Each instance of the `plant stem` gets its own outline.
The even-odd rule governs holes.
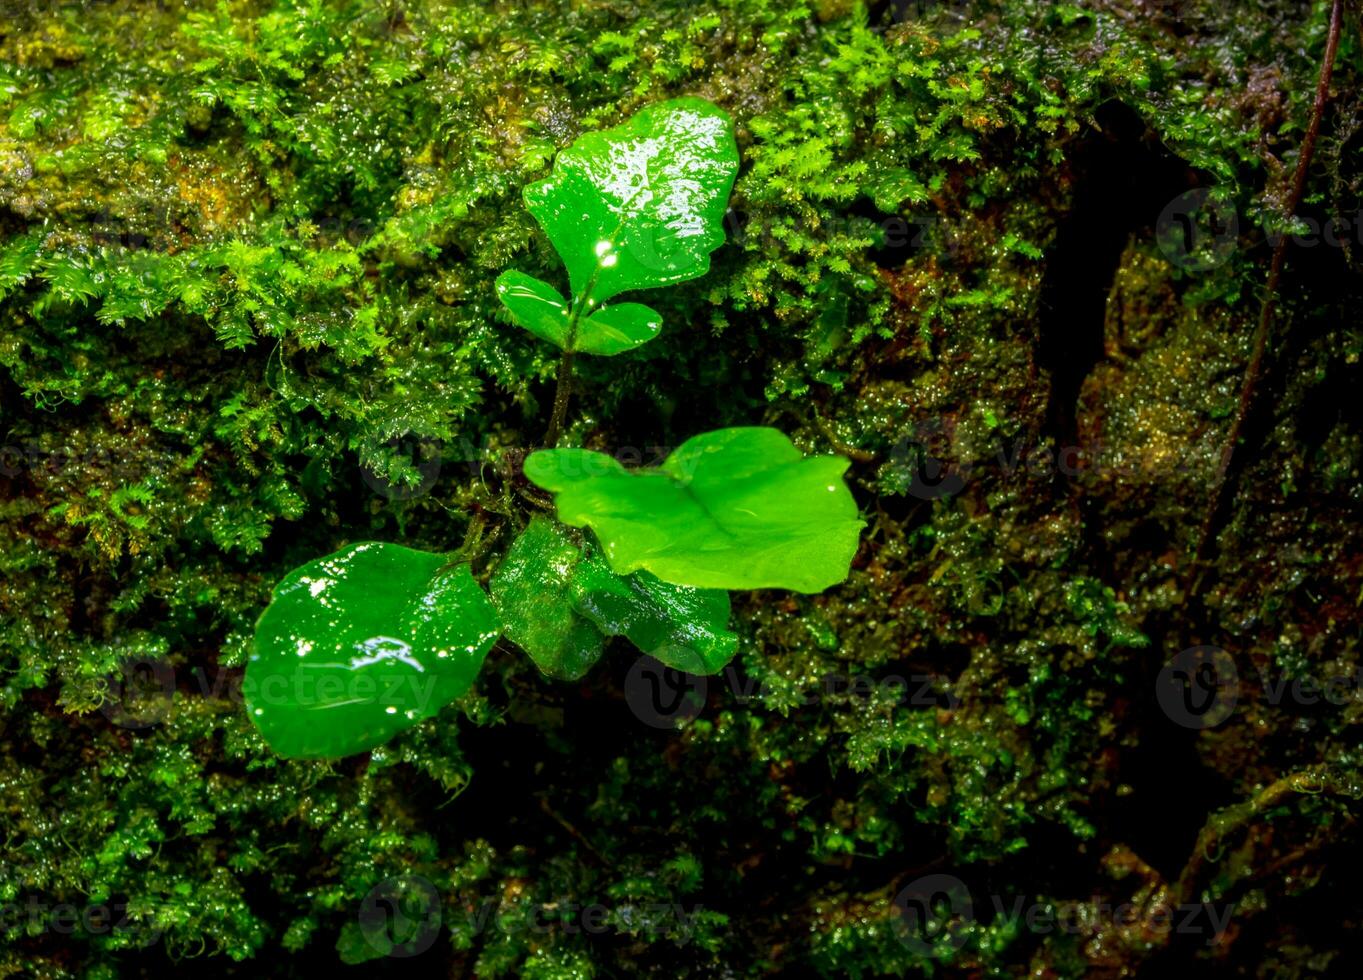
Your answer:
[[[565,349],[558,367],[556,391],[549,427],[544,441],[545,447],[551,449],[555,447],[563,427],[571,392],[571,384],[574,359],[574,353],[569,349]]]
[[[555,396],[549,427],[544,440],[545,449],[555,448],[565,422],[567,409],[571,394],[572,376],[575,357],[575,346],[579,322],[590,302],[591,293],[597,281],[594,274],[580,295],[576,299],[570,313],[563,352],[558,368]]]
[[[1283,231],[1275,245],[1255,335],[1252,353],[1243,382],[1235,418],[1225,444],[1216,474],[1210,502],[1200,532],[1191,568],[1198,567],[1215,532],[1218,517],[1235,482],[1231,467],[1237,445],[1241,438],[1263,370],[1269,332],[1275,310],[1278,288],[1285,263],[1290,236]],[[1283,210],[1283,217],[1289,221],[1294,217],[1304,192],[1308,172],[1321,124],[1341,32],[1343,0],[1333,0],[1325,52],[1322,61],[1311,114],[1302,142],[1289,197]]]

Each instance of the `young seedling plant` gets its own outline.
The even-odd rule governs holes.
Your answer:
[[[244,686],[248,714],[274,752],[290,757],[339,757],[368,750],[436,713],[469,690],[490,648],[501,635],[519,645],[550,678],[578,679],[601,657],[606,638],[619,635],[671,667],[697,674],[717,673],[735,654],[739,638],[729,630],[729,590],[775,588],[815,594],[845,579],[864,523],[842,478],[849,461],[836,455],[806,457],[778,430],[765,427],[727,428],[690,437],[657,467],[629,470],[608,454],[558,446],[567,412],[574,360],[578,355],[615,356],[655,339],[663,318],[640,302],[612,302],[619,294],[696,279],[709,271],[710,253],[724,241],[722,220],[739,162],[730,118],[708,101],[687,98],[651,105],[617,128],[586,134],[558,154],[550,176],[523,189],[524,201],[566,266],[571,297],[520,271],[504,271],[496,290],[514,323],[563,351],[546,447],[524,459],[525,478],[552,495],[558,521],[533,515],[492,572],[485,592],[465,559],[381,542],[358,542],[294,570],[281,580],[258,623]]]

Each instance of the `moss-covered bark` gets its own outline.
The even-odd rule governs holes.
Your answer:
[[[1057,3],[508,2],[489,5],[439,0],[137,0],[0,5],[0,905],[0,976],[109,976],[167,971],[293,976],[338,968],[484,976],[833,974],[1118,975],[1146,967],[1314,975],[1358,966],[1359,693],[1310,704],[1292,679],[1356,678],[1360,613],[1360,294],[1363,290],[1358,19],[1351,12],[1301,216],[1351,225],[1290,250],[1267,376],[1230,507],[1201,575],[1189,567],[1241,386],[1271,247],[1323,50],[1327,4]],[[491,284],[509,264],[557,283],[561,269],[518,195],[577,134],[681,93],[709,97],[734,115],[743,159],[725,245],[706,278],[649,296],[667,324],[659,341],[619,359],[581,365],[572,441],[632,458],[724,424],[778,424],[810,451],[843,451],[868,528],[849,583],[817,596],[734,596],[741,654],[680,733],[649,727],[629,707],[632,659],[621,646],[579,684],[553,683],[508,646],[495,649],[470,697],[370,755],[331,763],[281,761],[267,750],[234,697],[255,619],[283,572],[350,541],[371,538],[448,551],[476,525],[489,556],[510,543],[518,453],[541,438],[553,395],[553,355],[505,321]],[[1239,672],[1233,713],[1205,730],[1178,725],[1155,696],[1162,668],[1183,649],[1221,646]],[[364,910],[402,893],[409,917],[435,895],[444,929],[417,959],[388,959]],[[1204,263],[1183,248],[1176,200],[1213,185],[1240,221]],[[923,879],[960,882],[974,903],[924,935],[903,909]],[[1198,903],[1227,916],[1223,928],[1161,926],[1160,908]]]

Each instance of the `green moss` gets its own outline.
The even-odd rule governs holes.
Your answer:
[[[1316,716],[1260,697],[1256,667],[1315,674],[1356,670],[1358,423],[1332,408],[1356,388],[1360,338],[1352,308],[1311,276],[1358,285],[1358,255],[1318,251],[1286,303],[1302,330],[1199,609],[1188,606],[1174,566],[1196,528],[1247,350],[1266,258],[1254,225],[1274,209],[1303,127],[1323,38],[1322,9],[1184,4],[1184,30],[1111,4],[918,4],[896,24],[883,4],[766,2],[526,3],[140,0],[33,6],[0,23],[0,815],[6,847],[0,902],[122,906],[127,926],[101,933],[4,920],[0,975],[114,976],[148,962],[224,974],[310,975],[374,953],[356,929],[363,897],[387,879],[417,874],[440,895],[444,929],[422,962],[456,974],[558,976],[822,970],[835,975],[1135,971],[1161,946],[1132,929],[1038,936],[982,914],[932,958],[896,937],[895,893],[927,868],[957,874],[977,892],[1019,892],[1043,902],[1125,900],[1137,887],[1107,870],[1141,851],[1140,888],[1171,888],[1203,822],[1292,772],[1327,764],[1341,788],[1358,779],[1357,705]],[[504,319],[492,283],[510,265],[552,280],[559,265],[518,195],[577,134],[681,94],[713,99],[735,117],[742,160],[728,236],[709,277],[657,294],[664,334],[610,365],[585,365],[573,444],[638,455],[725,424],[780,424],[806,452],[853,452],[852,483],[869,525],[849,583],[815,597],[762,593],[734,605],[741,652],[733,672],[709,679],[707,710],[674,735],[642,725],[628,710],[630,654],[615,643],[585,683],[555,686],[500,649],[465,701],[361,760],[286,763],[269,753],[233,697],[255,620],[282,573],[348,542],[372,537],[443,552],[459,545],[477,512],[489,554],[511,541],[514,448],[535,444],[551,399],[552,354]],[[1109,301],[1111,357],[1095,371],[1085,415],[1118,461],[1181,460],[1185,470],[1086,472],[1081,504],[1011,454],[1049,447],[1035,346],[1042,274],[1076,186],[1072,154],[1112,98],[1133,107],[1168,148],[1220,185],[1241,212],[1246,247],[1200,278],[1171,265],[1145,228],[1133,232]],[[1318,920],[1358,925],[1358,900],[1318,871],[1356,842],[1354,795],[1335,791],[1250,812],[1192,887],[1244,901],[1230,960],[1316,975],[1349,947]],[[1224,642],[1242,667],[1241,708],[1223,730],[1174,734],[1144,713],[1161,662],[1195,642]],[[1356,117],[1358,39],[1347,32],[1311,208],[1342,207],[1357,190],[1346,132]],[[968,475],[961,493],[926,501],[910,494],[915,439]],[[176,690],[119,683],[121,664],[169,664]],[[478,925],[482,908],[539,916],[540,930]],[[577,930],[568,903],[605,909],[601,933]],[[642,922],[632,909],[681,904],[694,918]]]

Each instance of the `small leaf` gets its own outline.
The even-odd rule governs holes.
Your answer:
[[[531,333],[562,348],[569,347],[570,310],[558,292],[550,285],[518,271],[508,270],[497,278],[496,287],[499,298],[517,324]],[[648,307],[634,302],[605,306],[580,322],[571,348],[585,353],[608,356],[625,352],[641,345],[656,337],[661,329],[661,316]]]
[[[599,304],[624,291],[684,281],[707,273],[709,254],[725,240],[722,220],[739,162],[731,121],[723,111],[703,99],[685,98],[650,105],[619,127],[583,135],[558,155],[550,178],[526,186],[523,197],[566,265],[573,294]]]
[[[295,569],[281,580],[256,626],[255,648],[247,667],[244,690],[248,714],[275,753],[290,757],[339,757],[371,749],[430,716],[467,691],[500,631],[496,611],[466,565],[446,570],[446,557],[385,543],[367,542],[352,545]]]
[[[495,282],[498,297],[511,314],[516,324],[529,332],[562,348],[566,345],[570,310],[560,295],[551,285],[518,271],[509,270],[502,273]]]
[[[603,307],[580,323],[574,349],[587,353],[607,356],[619,354],[643,345],[657,336],[661,328],[661,316],[646,305],[634,303],[624,303]]]
[[[500,613],[507,637],[525,650],[543,673],[562,680],[576,680],[582,676],[602,655],[604,637],[594,624],[573,606],[568,581],[582,555],[579,547],[549,520],[536,516],[509,550],[490,582],[491,598]]]
[[[577,608],[594,621],[605,634],[626,636],[638,649],[677,669],[696,674],[714,674],[723,668],[735,655],[739,638],[726,630],[730,614],[730,602],[727,592],[673,585],[643,571],[624,577],[615,574],[599,554],[593,553],[584,558],[573,575],[572,588]]]
[[[813,594],[846,579],[863,522],[841,476],[850,463],[838,456],[803,457],[786,436],[771,427],[741,427],[715,431],[689,439],[658,468],[630,472],[606,454],[578,449],[541,450],[530,455],[523,466],[528,479],[555,495],[559,519],[570,525],[591,527],[601,541],[611,568],[623,576],[644,568],[666,582],[705,588],[737,589],[784,588]]]

